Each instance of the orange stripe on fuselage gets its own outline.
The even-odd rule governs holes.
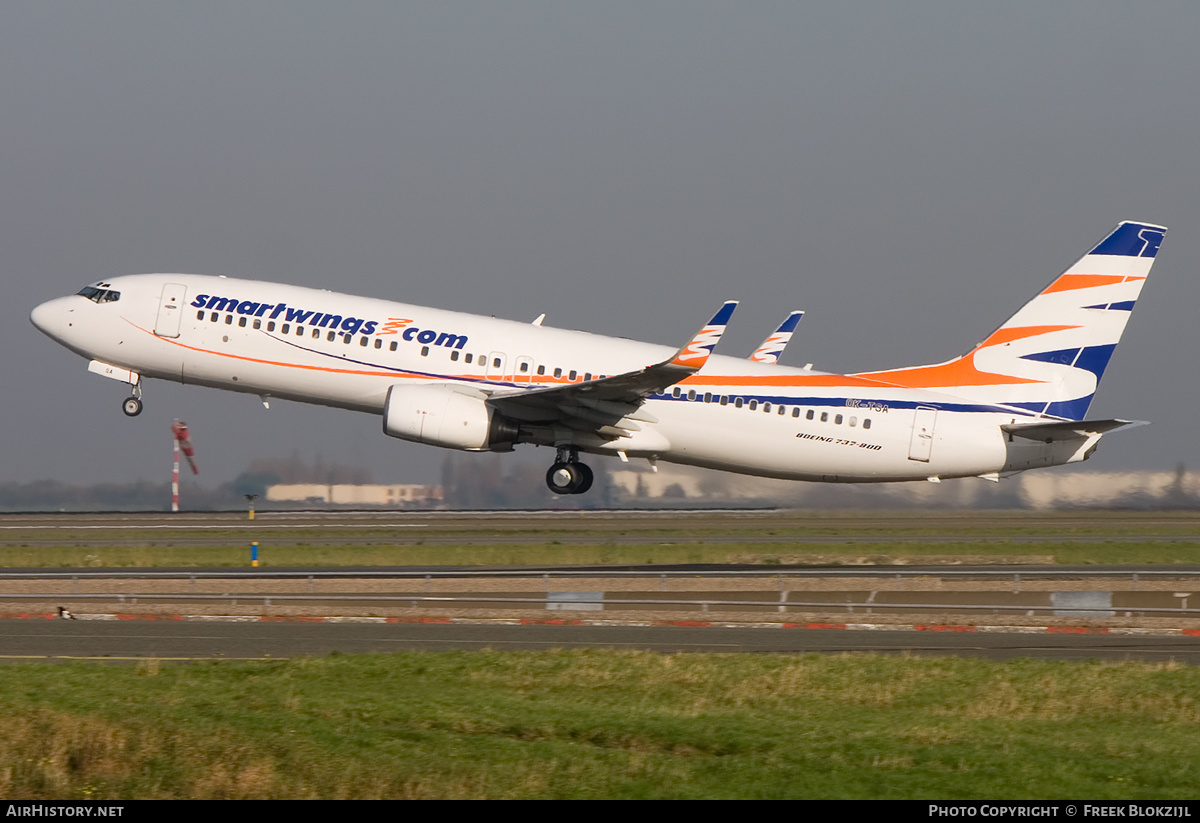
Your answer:
[[[976,369],[973,363],[974,352],[968,355],[948,363],[882,372],[860,374],[855,376],[903,387],[920,389],[1002,385],[1037,384],[1046,382],[1038,380],[984,372]]]
[[[1145,277],[1127,277],[1122,275],[1070,274],[1064,274],[1042,292],[1042,294],[1048,294],[1094,287],[1136,280],[1145,280]]]
[[[139,326],[127,318],[122,318],[133,327],[161,341],[195,352],[260,364],[339,374],[395,377],[405,374],[414,377],[424,378],[427,376],[405,371],[401,372],[388,370],[384,371],[357,369],[341,369],[279,361],[261,359],[200,348],[181,343],[176,340],[156,335],[151,331]]]

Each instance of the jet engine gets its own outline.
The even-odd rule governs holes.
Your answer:
[[[383,416],[383,430],[388,436],[437,446],[466,450],[511,451],[520,433],[517,422],[501,415],[486,403],[486,396],[469,388],[448,384],[427,385],[395,385],[388,389]]]

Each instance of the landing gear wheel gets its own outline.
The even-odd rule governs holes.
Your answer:
[[[547,471],[546,482],[551,491],[557,494],[574,494],[580,483],[581,477],[576,468],[578,464],[572,464],[557,462]]]
[[[137,397],[132,396],[127,398],[123,401],[122,409],[125,415],[130,417],[134,417],[140,414],[143,408],[142,401]]]
[[[594,477],[592,470],[586,464],[578,463],[574,466],[582,475],[580,484],[574,492],[576,494],[582,494],[588,491],[591,487],[593,483]]]
[[[578,463],[568,463],[559,461],[555,463],[546,473],[546,482],[551,491],[557,494],[581,494],[587,491],[592,485],[594,478],[593,472],[586,464]]]

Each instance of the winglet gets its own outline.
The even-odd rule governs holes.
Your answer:
[[[752,361],[771,364],[775,364],[788,344],[798,324],[804,315],[804,311],[793,311],[785,320],[774,333],[770,335],[750,357]]]
[[[703,367],[722,335],[739,301],[726,301],[709,322],[684,346],[678,350],[668,363],[694,371]]]

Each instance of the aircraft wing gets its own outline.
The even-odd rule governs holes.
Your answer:
[[[525,421],[562,423],[570,428],[595,432],[603,436],[617,437],[639,428],[634,421],[657,422],[654,417],[640,408],[646,397],[664,390],[698,371],[704,366],[724,331],[738,302],[730,301],[725,303],[712,319],[670,358],[639,370],[566,385],[495,392],[487,402],[506,415]]]
[[[789,315],[773,334],[768,337],[750,357],[752,361],[772,364],[777,363],[782,353],[788,344],[798,324],[804,315],[804,311],[793,311]]]

